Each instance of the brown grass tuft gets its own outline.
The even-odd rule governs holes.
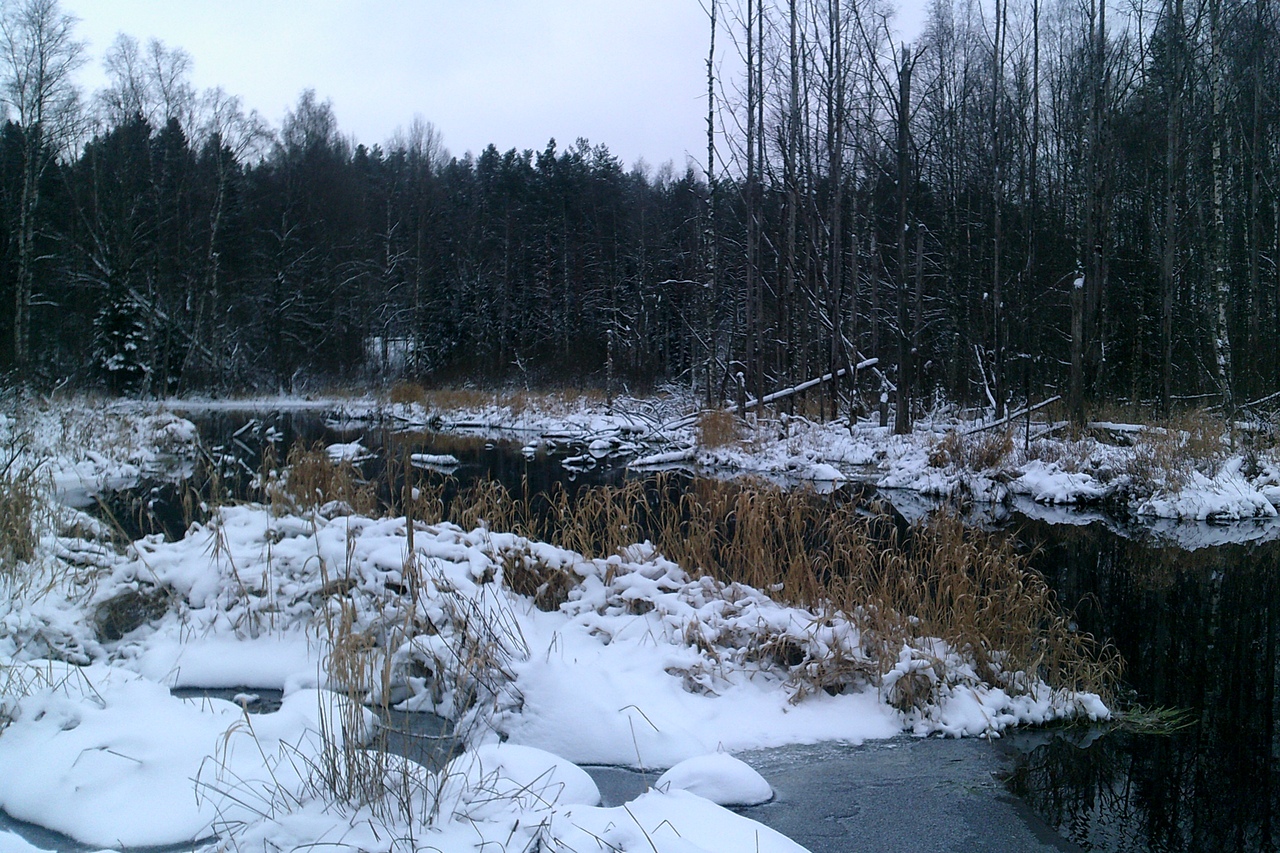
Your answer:
[[[741,440],[740,422],[737,415],[724,409],[708,409],[699,414],[696,425],[699,445],[705,448],[714,448],[737,443]]]
[[[426,405],[428,401],[428,394],[422,386],[412,382],[403,381],[393,384],[389,391],[389,401],[394,404],[413,404]]]
[[[497,402],[496,396],[492,393],[478,390],[473,388],[448,388],[444,389],[434,389],[426,393],[432,408],[444,410],[470,410],[487,408]]]
[[[19,445],[7,447],[7,458],[0,462],[0,574],[9,574],[15,571],[18,563],[30,561],[34,557],[37,540],[36,523],[41,504],[39,499],[38,466],[25,463]]]
[[[997,468],[1008,459],[1014,448],[1014,443],[1010,433],[989,431],[967,436],[963,436],[953,431],[948,433],[929,450],[929,462],[932,467],[943,468],[954,467],[972,471],[985,471]]]
[[[514,592],[532,598],[538,609],[552,613],[568,600],[569,592],[582,580],[567,567],[549,565],[526,549],[504,551],[499,555],[503,570],[503,579]]]
[[[283,501],[299,509],[310,509],[335,501],[348,505],[353,512],[370,515],[377,507],[377,496],[373,485],[363,480],[353,465],[348,461],[334,462],[321,442],[310,446],[300,442],[291,447],[287,457],[285,475],[268,489],[274,502]]]

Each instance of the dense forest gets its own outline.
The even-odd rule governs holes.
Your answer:
[[[1061,393],[1078,419],[1100,402],[1127,401],[1166,411],[1186,401],[1220,404],[1228,413],[1280,389],[1280,5],[1253,0],[936,0],[916,41],[903,44],[877,0],[702,0],[708,13],[707,147],[682,168],[627,168],[603,146],[585,141],[450,157],[433,125],[419,118],[382,145],[364,146],[342,133],[330,104],[307,90],[276,129],[224,91],[195,92],[182,49],[120,37],[104,56],[109,86],[87,95],[75,83],[87,52],[56,0],[4,0],[0,43],[0,93],[7,111],[0,142],[0,286],[9,319],[0,324],[0,366],[14,381],[103,387],[118,393],[283,389],[397,380],[599,384],[611,390],[670,382],[692,388],[709,402],[762,396],[819,377],[827,414],[877,409],[901,431],[940,399],[995,410]],[[641,105],[661,121],[661,104]]]

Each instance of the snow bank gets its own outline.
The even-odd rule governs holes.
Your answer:
[[[370,457],[370,453],[359,440],[350,442],[329,444],[326,449],[328,457],[335,462],[356,462]]]
[[[1186,485],[1180,490],[1168,495],[1163,494],[1151,497],[1138,503],[1135,510],[1136,515],[1166,518],[1181,518],[1222,522],[1276,516],[1278,511],[1265,492],[1252,484],[1242,474],[1243,458],[1233,457],[1224,464],[1216,475],[1209,477],[1196,470],[1191,471]]]
[[[1019,475],[1009,485],[1014,493],[1028,496],[1038,503],[1061,505],[1097,502],[1109,496],[1112,490],[1099,483],[1089,473],[1066,471],[1057,464],[1035,459],[1022,466]]]
[[[287,698],[278,712],[251,716],[232,703],[214,699],[193,700],[173,698],[166,687],[100,664],[64,681],[59,688],[39,692],[19,702],[15,719],[0,737],[0,767],[24,768],[24,772],[0,774],[0,807],[13,816],[63,833],[83,843],[101,846],[146,846],[182,843],[211,836],[217,823],[253,820],[283,797],[296,797],[308,781],[307,769],[318,765],[323,744],[321,719],[337,719],[344,699],[336,694],[302,690]],[[373,715],[361,710],[371,731]]]
[[[626,851],[630,853],[718,853],[732,851],[768,853],[795,853],[805,849],[779,833],[687,791],[675,789],[668,792],[652,791],[622,806],[611,808],[574,807],[555,813],[544,841],[544,849],[558,853],[583,853],[587,851]]]
[[[486,745],[467,752],[450,762],[440,773],[439,809],[457,819],[480,820],[503,818],[513,811],[533,812],[575,804],[595,806],[601,803],[601,794],[596,784],[584,769],[549,752],[508,743]]]
[[[20,836],[14,833],[6,831],[0,831],[0,853],[50,853],[50,852],[32,845]]]
[[[969,736],[1068,716],[1106,717],[1098,698],[1037,687],[1020,696],[985,685],[965,657],[937,642],[903,650],[900,668],[877,685],[855,626],[845,619],[781,605],[753,587],[693,578],[645,544],[597,561],[512,534],[418,524],[410,559],[404,518],[274,516],[266,506],[229,506],[176,542],[142,539],[100,576],[95,594],[63,627],[96,662],[87,668],[58,665],[85,680],[41,689],[17,703],[14,722],[0,736],[0,765],[39,768],[37,772],[0,779],[0,808],[91,844],[153,845],[190,841],[235,824],[238,841],[318,838],[338,825],[319,807],[311,769],[322,762],[324,718],[338,718],[344,699],[326,691],[324,624],[347,624],[354,637],[380,638],[370,649],[391,658],[375,667],[407,709],[431,710],[455,719],[477,747],[443,771],[434,789],[443,840],[449,823],[484,824],[483,838],[518,819],[550,849],[611,825],[623,849],[648,832],[663,849],[683,849],[658,826],[668,819],[688,844],[739,850],[723,839],[755,837],[760,828],[678,788],[732,803],[767,797],[767,784],[716,752],[834,739],[855,742],[909,731]],[[667,778],[670,790],[628,805],[646,832],[627,836],[628,811],[590,810],[599,793],[576,763],[678,768]],[[165,612],[110,643],[94,636],[92,611],[137,590],[167,602]],[[167,685],[284,687],[286,703],[274,714],[249,714],[230,702],[173,699]],[[574,577],[565,602],[547,612],[502,582],[524,560]],[[888,704],[895,676],[926,670],[937,680],[937,703],[905,713]],[[838,659],[849,663],[850,676],[833,695],[811,688],[807,669]],[[724,823],[716,833],[685,832],[681,821]],[[353,832],[359,809],[345,808],[342,834]],[[800,664],[768,651],[784,645],[797,649]],[[473,658],[489,661],[480,671],[458,664]],[[760,849],[792,849],[779,837]]]

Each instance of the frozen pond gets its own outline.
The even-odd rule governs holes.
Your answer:
[[[1016,732],[996,742],[903,740],[848,746],[793,747],[756,753],[749,759],[780,792],[775,802],[745,812],[816,850],[950,849],[953,843],[986,848],[1163,851],[1274,849],[1278,840],[1280,737],[1276,732],[1280,595],[1280,545],[1242,529],[1185,525],[1176,536],[1146,537],[1140,527],[1099,516],[1090,524],[1082,514],[1063,514],[1073,524],[1050,523],[1013,512],[1002,514],[1067,607],[1075,610],[1081,628],[1114,643],[1126,661],[1125,704],[1182,709],[1195,724],[1175,734],[1150,735],[1116,728],[1069,728]],[[620,482],[626,474],[621,459],[587,458],[586,447],[530,435],[401,432],[386,424],[328,422],[315,412],[261,414],[222,412],[194,417],[213,453],[217,487],[246,498],[267,447],[282,456],[294,441],[359,442],[373,453],[361,469],[372,482],[389,481],[384,465],[417,454],[457,460],[444,468],[460,487],[478,478],[495,478],[514,491]],[[179,487],[152,484],[109,500],[113,512],[135,532],[180,535],[194,507]],[[613,768],[591,768],[608,801],[625,801],[652,780],[639,773]],[[1220,542],[1209,547],[1183,548],[1174,543]]]

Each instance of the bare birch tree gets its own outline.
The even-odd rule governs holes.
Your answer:
[[[36,222],[40,204],[41,181],[48,167],[75,136],[80,117],[79,94],[72,75],[84,62],[84,44],[74,38],[75,18],[62,12],[56,0],[11,0],[0,12],[0,97],[21,132],[21,185],[15,238],[18,267],[14,298],[13,329],[13,362],[16,367],[23,367],[29,358],[30,312],[35,279],[36,249]]]

